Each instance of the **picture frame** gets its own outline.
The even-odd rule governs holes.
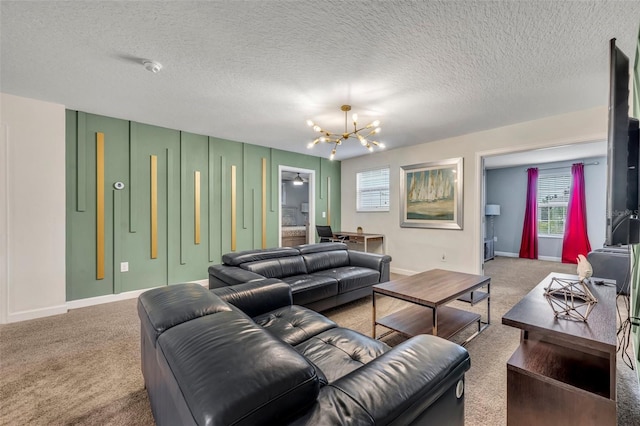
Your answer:
[[[435,161],[405,166],[401,166],[400,174],[400,226],[411,228],[429,228],[463,230],[463,157]]]

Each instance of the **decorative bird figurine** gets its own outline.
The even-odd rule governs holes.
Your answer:
[[[589,279],[593,274],[593,270],[592,265],[588,261],[584,255],[579,254],[577,260],[578,264],[577,265],[577,272],[580,282],[584,282],[584,281]]]

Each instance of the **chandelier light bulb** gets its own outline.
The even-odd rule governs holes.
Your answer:
[[[314,146],[315,145],[314,142],[309,142],[311,143],[308,143],[307,147],[308,149],[312,149]]]
[[[339,132],[335,132],[324,130],[317,124],[310,120],[306,120],[307,125],[311,127],[315,132],[319,132],[323,136],[320,136],[311,143],[308,144],[308,148],[310,149],[319,142],[325,143],[329,143],[334,145],[331,151],[330,159],[333,160],[336,154],[337,148],[341,145],[343,141],[347,141],[352,138],[358,140],[362,146],[370,152],[374,152],[374,147],[384,148],[384,145],[376,141],[371,141],[366,138],[381,132],[380,124],[380,120],[376,120],[363,127],[358,128],[357,119],[358,121],[358,114],[354,113],[351,115],[353,126],[350,132],[348,114],[351,109],[351,105],[342,105],[340,109],[344,114],[345,125],[344,126],[344,131]]]
[[[385,144],[383,143],[379,143],[378,146],[381,150],[382,149],[386,148]]]

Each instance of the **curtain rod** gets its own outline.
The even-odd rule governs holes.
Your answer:
[[[570,168],[570,166],[557,166],[559,167],[540,168],[538,168],[539,171],[550,170],[559,169],[563,169]],[[583,163],[584,166],[594,165],[598,165],[600,163],[597,161],[589,163]],[[531,168],[527,168],[526,167],[525,172],[529,170]]]

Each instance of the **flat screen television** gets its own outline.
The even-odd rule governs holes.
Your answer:
[[[625,245],[638,242],[638,226],[640,222],[637,218],[639,206],[638,191],[639,142],[638,137],[638,120],[629,117],[629,84],[630,78],[628,57],[615,45],[615,39],[610,39],[610,70],[608,134],[607,175],[607,214],[605,246]]]

